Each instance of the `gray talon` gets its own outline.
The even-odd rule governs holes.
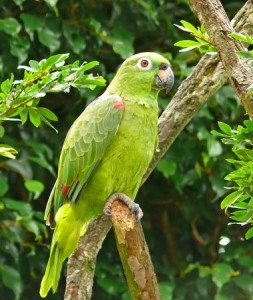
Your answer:
[[[116,199],[119,200],[120,200],[127,205],[130,211],[130,214],[135,214],[136,216],[137,221],[140,221],[143,216],[143,214],[142,210],[139,205],[140,204],[135,203],[134,201],[124,194],[120,193],[114,193],[116,194],[112,194],[108,199],[103,210],[104,214],[108,216],[111,216],[111,208],[112,204]]]
[[[109,208],[105,206],[103,210],[103,213],[107,216],[111,216],[111,212]]]

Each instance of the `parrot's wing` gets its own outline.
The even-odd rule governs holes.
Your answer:
[[[62,150],[59,162],[58,178],[49,198],[45,214],[45,218],[48,222],[52,212],[53,200],[54,198],[54,215],[63,203],[77,201],[80,194],[84,189],[89,180],[102,158],[106,150],[117,132],[124,110],[124,103],[122,98],[117,95],[104,94],[90,104],[78,118],[71,127],[66,137]]]

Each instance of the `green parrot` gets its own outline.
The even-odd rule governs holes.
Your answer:
[[[138,205],[135,206],[133,201],[135,198],[143,177],[149,165],[154,153],[157,141],[158,125],[158,108],[157,97],[160,90],[165,89],[170,90],[174,82],[174,78],[169,61],[161,55],[151,52],[144,52],[132,56],[123,62],[110,84],[102,95],[91,103],[75,121],[66,136],[60,156],[57,179],[49,198],[45,212],[45,220],[54,230],[49,259],[44,276],[41,283],[40,296],[45,298],[51,287],[54,292],[56,292],[63,262],[74,251],[77,246],[80,236],[84,234],[89,223],[104,211],[108,214],[108,207],[104,208],[107,201],[113,194],[118,193],[116,197],[127,198],[132,211],[138,210]]]

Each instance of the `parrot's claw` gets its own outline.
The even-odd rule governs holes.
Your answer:
[[[140,221],[143,216],[143,212],[139,205],[139,204],[136,203],[130,198],[124,194],[122,193],[113,193],[108,199],[106,203],[103,211],[105,215],[110,216],[111,216],[111,208],[112,204],[115,200],[119,200],[126,204],[127,205],[129,209],[131,214],[135,214],[136,216],[137,221]]]

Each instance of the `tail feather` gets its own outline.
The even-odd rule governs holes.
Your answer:
[[[41,283],[40,292],[41,297],[45,298],[51,287],[54,293],[56,292],[62,268],[62,265],[65,259],[70,256],[77,246],[80,236],[84,234],[86,230],[87,226],[89,222],[84,220],[81,222],[79,218],[77,218],[77,213],[75,210],[75,208],[78,212],[78,208],[68,203],[66,203],[58,210],[55,217],[56,225],[52,240],[50,255],[44,276]]]
[[[52,289],[54,294],[56,292],[62,268],[63,260],[64,262],[65,258],[63,255],[63,251],[60,249],[55,245],[51,251],[49,259],[44,276],[41,283],[40,290],[40,295],[43,299],[44,298],[46,297],[50,289],[51,287]]]

